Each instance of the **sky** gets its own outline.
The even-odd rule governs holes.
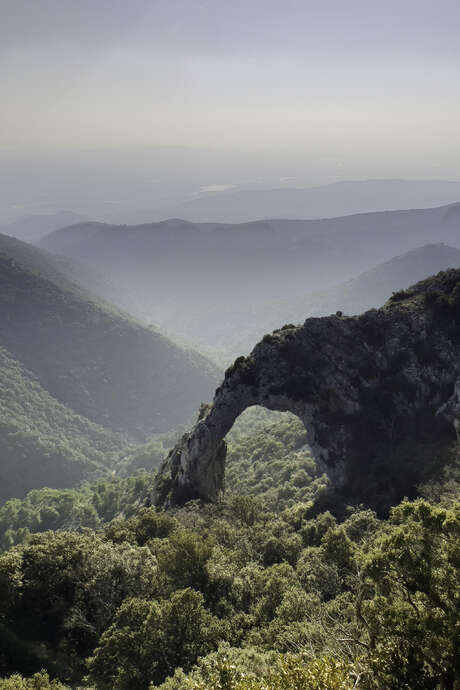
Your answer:
[[[460,173],[458,165],[460,150],[460,3],[454,0],[73,0],[0,0],[0,148],[12,151],[126,149],[160,146],[206,147],[212,149],[318,151],[340,168],[350,155],[367,159],[429,159],[433,171]]]

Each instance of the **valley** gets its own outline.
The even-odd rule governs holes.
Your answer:
[[[260,221],[243,225],[195,224],[173,220],[132,227],[86,222],[57,230],[34,245],[0,234],[0,589],[0,689],[183,690],[389,689],[402,687],[455,688],[458,663],[457,626],[460,459],[457,434],[460,255],[457,205],[435,209],[369,214],[319,221]]]

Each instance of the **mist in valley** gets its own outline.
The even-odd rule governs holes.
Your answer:
[[[235,356],[247,353],[263,334],[288,322],[301,323],[309,316],[323,316],[339,310],[352,314],[383,304],[394,292],[440,270],[458,267],[460,207],[455,204],[432,209],[371,213],[315,221],[266,220],[243,224],[199,224],[176,220],[132,226],[84,223],[54,232],[38,241],[41,248],[71,258],[73,275],[78,281],[80,266],[91,269],[86,275],[86,285],[146,323],[156,326],[229,364]],[[355,289],[354,301],[338,286],[369,270],[375,269],[375,298],[368,286]],[[399,266],[398,276],[394,276],[392,260]],[[323,293],[333,287],[334,291],[327,300]]]

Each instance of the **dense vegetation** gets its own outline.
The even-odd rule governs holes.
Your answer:
[[[158,465],[180,434],[181,427],[166,433],[153,435],[146,444],[126,446],[126,438],[88,420],[57,401],[42,387],[34,375],[10,356],[6,350],[0,347],[0,436],[1,440],[0,457],[0,504],[7,499],[21,497],[28,491],[37,487],[71,488],[83,481],[107,478],[116,473],[117,477],[126,477],[141,469],[151,470]],[[23,512],[21,519],[25,528],[29,525]]]
[[[247,410],[241,415],[228,435],[228,448],[226,474],[226,483],[233,493],[240,496],[258,496],[267,508],[278,511],[300,502],[306,502],[324,493],[329,483],[325,475],[319,476],[313,459],[307,445],[307,438],[304,426],[298,418],[288,413],[272,413],[258,406]]]
[[[9,501],[0,511],[3,553],[0,557],[0,666],[4,690],[75,687],[180,690],[261,690],[364,688],[452,688],[460,672],[459,643],[460,540],[459,465],[456,446],[443,478],[419,490],[425,497],[395,507],[386,521],[364,506],[326,511],[320,507],[327,487],[304,447],[305,433],[295,418],[248,410],[230,432],[226,495],[214,506],[192,502],[172,515],[148,507],[153,474],[142,472],[131,478],[104,480],[75,491],[33,490],[23,501]]]
[[[340,526],[329,513],[309,520],[304,508],[281,516],[263,512],[248,525],[238,504],[231,501],[204,512],[191,508],[171,518],[144,508],[132,519],[112,522],[102,534],[60,532],[37,535],[0,557],[0,580],[2,584],[2,671],[36,672],[43,666],[66,683],[76,683],[89,669],[89,683],[98,688],[145,688],[160,685],[166,690],[189,688],[224,688],[351,687],[359,675],[359,687],[434,688],[441,682],[451,688],[459,670],[458,645],[458,577],[460,506],[440,507],[422,500],[397,506],[387,524],[379,522],[369,510],[354,511]],[[321,685],[321,677],[330,678],[330,684]]]
[[[26,542],[32,533],[54,530],[77,530],[83,528],[97,529],[116,516],[130,516],[147,500],[153,484],[153,474],[141,472],[134,476],[124,479],[120,478],[102,479],[93,484],[84,484],[78,489],[57,489],[45,488],[32,490],[22,499],[11,499],[0,506],[0,550],[5,550],[16,544]]]
[[[82,479],[106,473],[123,444],[121,439],[114,434],[82,417],[60,403],[44,390],[32,374],[0,347],[0,501],[15,496],[20,496],[32,488],[46,485],[56,487],[73,486]]]

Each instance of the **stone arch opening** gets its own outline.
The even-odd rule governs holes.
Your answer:
[[[296,503],[311,500],[316,493],[320,482],[318,477],[322,474],[318,469],[309,447],[306,430],[301,420],[291,412],[278,412],[256,405],[249,407],[238,416],[224,440],[227,446],[224,488],[226,496],[234,494],[238,496],[250,495],[260,497],[266,506],[273,510],[278,510],[290,507]]]
[[[238,380],[236,390],[232,385],[229,396],[229,381],[235,377],[235,366],[227,372],[224,382],[217,390],[212,404],[202,405],[196,425],[190,433],[185,435],[168,456],[159,472],[153,496],[153,500],[156,505],[170,506],[182,504],[188,500],[199,498],[206,500],[216,500],[225,486],[225,473],[227,454],[227,439],[238,433],[248,416],[254,415],[254,410],[259,410],[259,415],[263,415],[269,420],[297,419],[308,437],[309,455],[322,474],[328,469],[318,452],[318,448],[314,442],[315,437],[314,426],[309,424],[311,417],[311,407],[303,401],[279,393],[273,394],[250,385],[245,378],[244,362],[242,367],[238,367],[236,375]]]

